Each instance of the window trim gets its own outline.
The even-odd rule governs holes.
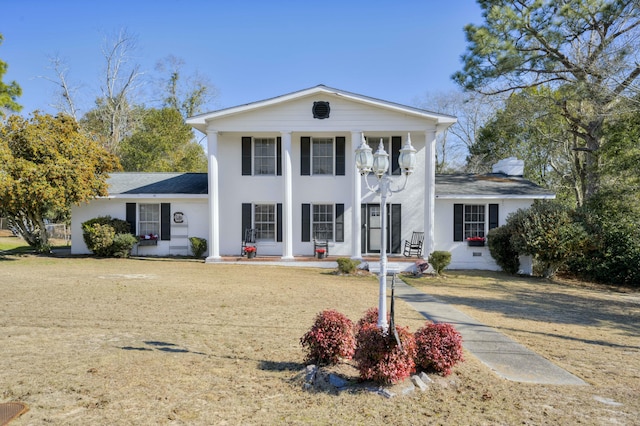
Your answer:
[[[311,176],[335,176],[336,146],[334,137],[311,137],[310,152],[310,170]],[[316,155],[314,148],[318,142],[318,145],[321,141],[324,144],[330,145],[330,156],[324,156]],[[326,160],[327,164],[330,166],[331,170],[329,173],[324,173],[316,172],[316,163],[320,164],[320,159]]]
[[[159,237],[161,233],[161,203],[138,203],[137,212],[138,213],[137,228],[139,231],[140,235],[149,235],[153,234]],[[152,206],[157,208],[157,220],[143,220],[143,214],[142,210],[144,206],[146,208]],[[153,230],[156,232],[147,232],[148,228],[147,224],[156,224],[157,230]],[[156,212],[151,213],[155,214]],[[143,232],[143,228],[145,229]]]
[[[277,152],[278,146],[276,138],[266,137],[252,137],[252,164],[253,162],[252,173],[253,176],[273,176],[277,175]],[[268,160],[271,164],[267,165],[273,170],[268,173],[258,173],[258,158]],[[258,144],[262,143],[268,143],[270,147],[272,147],[273,152],[263,156],[258,154]]]

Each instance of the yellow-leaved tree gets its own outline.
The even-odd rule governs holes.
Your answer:
[[[4,216],[12,227],[21,234],[27,243],[39,252],[50,251],[44,220],[48,217],[58,216],[69,210],[71,204],[79,204],[97,196],[107,195],[106,179],[109,172],[121,169],[117,157],[109,153],[86,134],[82,132],[74,118],[64,115],[53,116],[41,114],[36,111],[29,119],[12,114],[0,128],[0,216]]]

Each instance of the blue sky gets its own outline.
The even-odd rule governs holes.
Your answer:
[[[413,105],[423,94],[457,89],[450,79],[450,75],[461,68],[460,56],[465,52],[464,24],[481,22],[480,8],[474,0],[315,1],[173,0],[116,0],[104,1],[82,0],[1,0],[0,30],[5,40],[0,46],[0,57],[9,67],[4,82],[17,81],[23,89],[23,95],[19,100],[27,114],[36,109],[52,112],[55,85],[38,76],[54,77],[48,58],[54,56],[64,59],[69,69],[68,79],[72,86],[80,86],[76,101],[84,113],[90,107],[98,93],[105,62],[101,52],[105,37],[114,36],[122,27],[138,37],[136,59],[144,71],[152,75],[156,62],[172,54],[185,61],[184,74],[197,72],[208,77],[220,92],[209,109],[229,107],[272,97],[321,84],[406,105]]]

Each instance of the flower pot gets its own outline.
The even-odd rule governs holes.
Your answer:
[[[254,251],[249,251],[251,252],[247,252],[247,257],[250,259],[255,258],[256,254],[256,252]]]
[[[323,252],[318,252],[317,254],[317,258],[320,259],[324,259],[325,257],[325,253]]]
[[[468,246],[477,247],[481,247],[485,245],[485,242],[483,241],[476,241],[470,240],[466,242],[468,242]]]

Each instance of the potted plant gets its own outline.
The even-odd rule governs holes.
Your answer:
[[[483,237],[477,236],[473,236],[475,237],[471,237],[467,238],[468,246],[484,246],[485,244],[485,240],[487,240]]]
[[[325,257],[326,253],[326,249],[322,248],[320,248],[315,250],[316,254],[316,256],[318,259],[322,259]]]
[[[255,257],[256,256],[257,248],[254,246],[249,246],[245,247],[245,253],[246,253],[248,258],[250,259]]]

